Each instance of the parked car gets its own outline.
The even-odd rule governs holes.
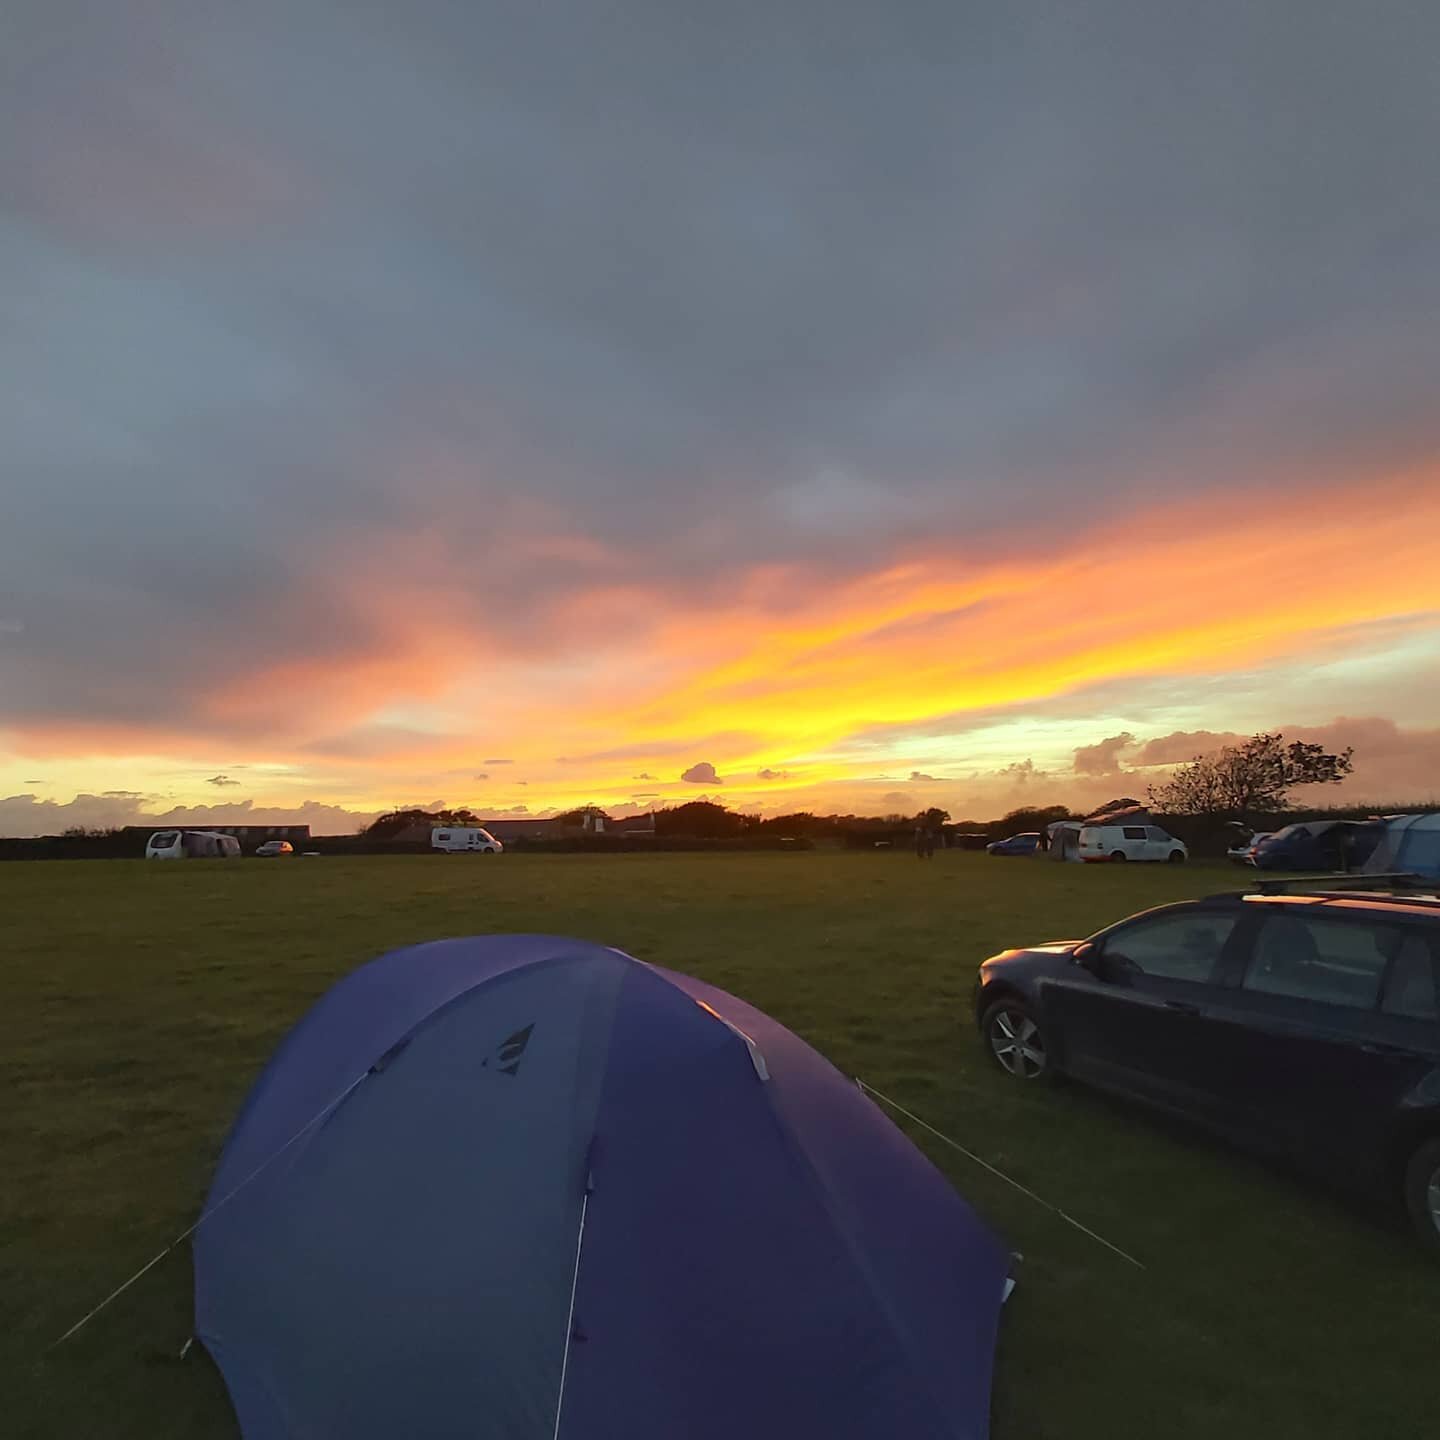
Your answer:
[[[432,849],[444,852],[474,852],[482,854],[498,854],[503,852],[504,845],[483,827],[446,827],[432,829],[431,838]]]
[[[275,839],[264,842],[256,849],[255,854],[259,857],[276,857],[294,855],[293,847],[289,841]]]
[[[1143,911],[1088,938],[1004,951],[981,964],[975,995],[976,1014],[988,1053],[1005,1073],[1028,1084],[1060,1073],[1188,1117],[1255,1149],[1284,1156],[1336,1182],[1354,1182],[1402,1197],[1419,1235],[1440,1257],[1440,897],[1334,889],[1312,893],[1222,895]]]
[[[1257,832],[1237,841],[1226,851],[1227,858],[1234,863],[1253,866],[1256,847],[1271,836],[1272,832]]]
[[[166,830],[153,833],[147,842],[146,859],[223,858],[238,858],[241,852],[239,841],[233,836],[215,832],[188,830]]]
[[[1312,821],[1291,824],[1265,837],[1254,849],[1251,862],[1259,869],[1299,871],[1344,871],[1360,869],[1379,845],[1385,829],[1384,822],[1378,821]]]
[[[990,855],[1009,856],[1025,856],[1037,854],[1041,838],[1039,832],[1024,832],[986,845],[986,850]]]
[[[1144,861],[1182,863],[1188,858],[1188,846],[1159,827],[1148,823],[1083,826],[1079,837],[1079,854],[1082,861],[1095,862]]]

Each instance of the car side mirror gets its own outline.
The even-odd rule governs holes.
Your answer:
[[[1086,941],[1074,949],[1071,953],[1071,957],[1074,962],[1093,974],[1099,975],[1101,964],[1101,953],[1099,948],[1093,941]]]

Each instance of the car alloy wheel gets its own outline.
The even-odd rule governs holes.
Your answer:
[[[987,1024],[987,1037],[993,1055],[999,1065],[1010,1074],[1021,1080],[1034,1080],[1045,1072],[1047,1060],[1043,1036],[1036,1022],[1021,1009],[1003,1005],[992,1012]]]
[[[1410,1158],[1405,1175],[1405,1201],[1417,1233],[1427,1248],[1440,1258],[1440,1137],[1422,1144]]]

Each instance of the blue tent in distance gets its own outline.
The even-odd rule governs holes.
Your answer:
[[[438,941],[385,955],[341,980],[299,1021],[254,1085],[225,1146],[194,1246],[197,1334],[223,1371],[245,1440],[476,1440],[735,1440],[973,1439],[988,1434],[989,1387],[1009,1254],[937,1170],[863,1093],[787,1029],[725,992],[602,947],[553,937],[504,936]]]

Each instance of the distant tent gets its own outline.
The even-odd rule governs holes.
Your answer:
[[[1069,861],[1080,862],[1079,839],[1082,823],[1077,820],[1062,820],[1050,824],[1047,828],[1049,858],[1058,861]]]
[[[1429,879],[1440,879],[1440,812],[1390,817],[1379,843],[1361,869],[1363,873],[1378,874],[1410,873]]]
[[[1006,1249],[922,1154],[857,1087],[778,1023],[722,991],[588,943],[528,935],[439,941],[390,954],[344,978],[298,1023],[254,1086],[222,1154],[195,1247],[196,1332],[222,1369],[246,1440],[304,1436],[672,1440],[931,1439],[985,1436],[997,1322],[1009,1263]]]

